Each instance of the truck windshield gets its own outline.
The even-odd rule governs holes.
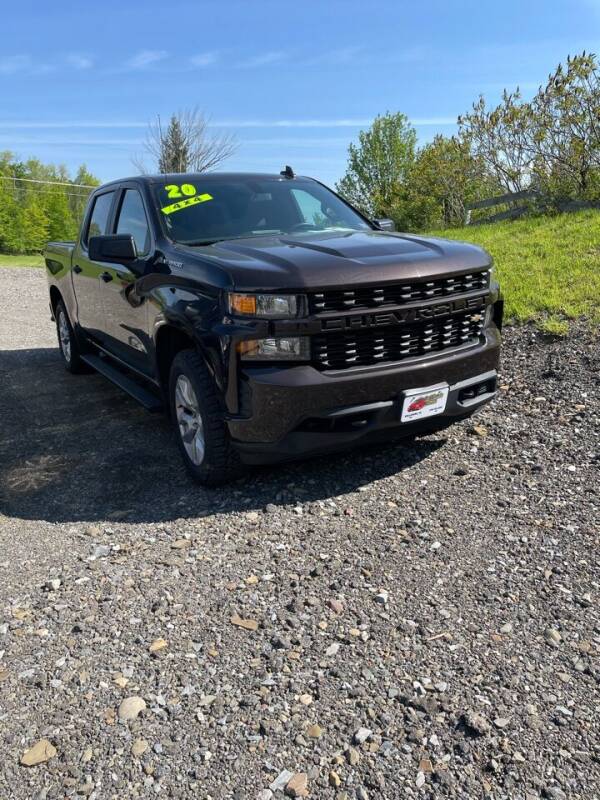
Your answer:
[[[165,230],[171,240],[184,244],[199,245],[224,240],[257,236],[359,230],[370,229],[368,223],[330,191],[314,181],[298,179],[259,178],[236,176],[230,179],[198,175],[181,175],[157,185],[155,191]]]

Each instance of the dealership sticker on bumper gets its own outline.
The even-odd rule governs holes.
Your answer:
[[[446,407],[449,390],[449,386],[440,386],[410,390],[403,393],[403,402],[401,416],[401,422],[408,422],[415,421],[443,413]]]

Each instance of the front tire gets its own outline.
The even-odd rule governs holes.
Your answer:
[[[222,403],[213,379],[203,360],[195,350],[188,349],[178,353],[171,366],[169,382],[169,403],[179,448],[188,471],[194,480],[206,486],[216,486],[230,481],[240,476],[243,471],[239,456],[233,448],[223,417]]]
[[[86,365],[81,359],[81,351],[68,316],[64,303],[61,299],[57,304],[55,312],[55,316],[59,348],[65,368],[72,374],[77,374],[86,371]]]

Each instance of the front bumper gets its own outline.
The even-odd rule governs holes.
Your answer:
[[[234,445],[246,463],[267,463],[341,449],[365,441],[375,440],[380,436],[410,436],[427,430],[443,428],[461,416],[467,416],[495,396],[500,347],[500,331],[493,323],[485,330],[485,343],[432,357],[382,366],[323,373],[308,365],[248,367],[242,371],[242,414],[228,418],[228,427]],[[450,389],[446,409],[443,414],[415,423],[400,423],[401,393],[406,390],[436,385],[442,382],[449,384]],[[475,387],[475,397],[470,397],[470,387]]]

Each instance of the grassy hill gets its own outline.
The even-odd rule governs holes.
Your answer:
[[[433,235],[472,242],[485,248],[494,258],[505,297],[507,320],[519,322],[535,320],[548,332],[563,333],[568,330],[568,320],[584,316],[594,322],[600,322],[600,211],[589,210],[576,213],[534,218],[434,232]]]

